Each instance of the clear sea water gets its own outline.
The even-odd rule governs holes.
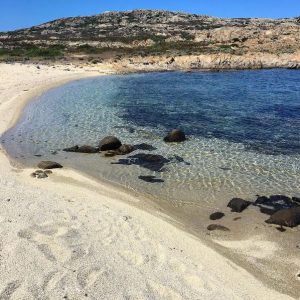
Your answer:
[[[54,160],[100,179],[106,179],[148,196],[158,203],[165,204],[183,211],[204,211],[224,207],[231,197],[242,197],[253,200],[256,194],[264,195],[277,194],[300,195],[300,72],[291,70],[260,70],[256,71],[152,73],[116,76],[105,76],[75,81],[49,91],[32,101],[26,108],[17,125],[2,136],[1,141],[4,147],[13,158],[25,165],[32,166],[41,160]],[[162,155],[170,160],[163,172],[155,172],[136,165],[114,164],[122,157],[106,158],[99,154],[62,153],[61,149],[75,145],[89,144],[96,146],[101,138],[107,135],[116,135],[124,143],[132,144],[149,143],[158,149],[149,153]],[[178,127],[182,128],[189,138],[186,142],[178,144],[165,144],[162,139],[168,131]],[[139,179],[139,175],[153,175],[165,181],[158,183],[148,183]],[[132,154],[146,151],[140,150]]]

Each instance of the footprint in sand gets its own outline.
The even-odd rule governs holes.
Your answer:
[[[182,299],[181,295],[172,289],[159,283],[153,281],[149,281],[147,285],[154,299],[174,300],[180,300]]]
[[[14,292],[21,286],[21,282],[17,280],[15,281],[11,281],[13,282],[8,283],[1,293],[0,296],[0,300],[6,300],[10,299]]]
[[[36,245],[37,249],[43,254],[46,259],[53,262],[57,261],[63,263],[72,259],[72,260],[80,258],[85,255],[86,251],[82,244],[80,243],[81,239],[79,232],[72,228],[69,228],[68,224],[47,224],[45,225],[36,225],[24,230],[18,231],[18,237],[26,239]]]
[[[131,251],[124,251],[120,253],[119,253],[121,257],[131,265],[135,266],[139,266],[143,264],[148,261],[149,261],[149,258],[147,257],[143,257],[142,255],[135,253]]]
[[[93,285],[98,279],[100,277],[104,275],[107,271],[106,269],[102,269],[99,267],[93,267],[89,268],[79,269],[77,276],[77,281],[79,285],[83,288],[89,287]]]

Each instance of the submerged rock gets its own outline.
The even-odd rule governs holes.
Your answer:
[[[127,144],[122,144],[118,149],[114,150],[110,150],[104,153],[105,157],[112,157],[118,155],[124,155],[129,154],[135,150],[134,147],[134,146]]]
[[[154,176],[139,176],[138,178],[146,182],[153,183],[162,183],[165,181],[162,179],[157,178]]]
[[[160,155],[144,153],[139,153],[128,157],[129,158],[121,159],[120,158],[117,162],[111,163],[114,164],[133,165],[137,165],[152,171],[162,172],[165,165],[166,164],[170,162],[171,161]]]
[[[267,221],[266,219],[266,223],[270,224],[274,224],[282,226],[291,227],[295,227],[299,225],[300,225],[300,206],[296,207],[286,209],[282,209],[278,211],[271,215],[271,216]]]
[[[164,139],[165,142],[182,142],[186,140],[185,133],[180,129],[175,129],[171,131]]]
[[[140,143],[142,144],[138,144],[134,145],[134,149],[136,150],[151,151],[157,150],[158,149],[153,146],[149,144],[145,143]]]
[[[232,213],[233,212],[237,212],[239,213],[246,209],[251,203],[250,201],[247,201],[240,198],[234,198],[228,203],[227,207],[231,208]]]
[[[63,149],[63,151],[68,152],[85,153],[95,153],[99,152],[99,148],[94,147],[87,145],[79,146],[78,145],[68,148]]]
[[[218,230],[221,231],[230,231],[230,229],[224,226],[217,224],[212,224],[208,226],[207,229],[207,230],[212,231]]]
[[[283,195],[271,195],[270,197],[264,196],[258,196],[255,202],[254,203],[255,206],[259,207],[261,212],[265,214],[271,215],[280,210],[290,208],[296,207],[300,204],[296,201],[298,199],[294,197],[293,198]]]
[[[216,213],[212,213],[209,218],[211,219],[209,220],[217,220],[222,218],[226,215],[224,213],[220,212],[214,212]]]
[[[37,166],[39,167],[37,168],[44,169],[48,169],[63,168],[63,166],[56,162],[50,161],[41,161]]]
[[[133,145],[125,144],[122,145],[116,150],[115,151],[117,155],[125,155],[130,153],[134,151],[135,149]]]
[[[99,150],[101,151],[116,150],[121,147],[122,144],[120,140],[117,138],[113,136],[107,136],[100,141],[99,146]]]

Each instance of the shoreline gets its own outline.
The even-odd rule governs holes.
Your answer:
[[[223,259],[224,261],[224,268],[218,271],[221,273],[225,273],[232,263],[227,265],[225,257],[223,257],[216,253],[212,248],[208,248],[202,241],[199,241],[192,237],[188,234],[176,228],[162,220],[157,219],[157,216],[150,215],[147,210],[143,211],[137,210],[134,205],[128,206],[128,203],[136,203],[141,200],[128,193],[119,191],[115,192],[112,191],[110,186],[108,186],[104,183],[99,187],[97,182],[90,179],[76,171],[68,169],[55,172],[54,176],[44,182],[32,180],[29,176],[30,169],[25,169],[21,170],[11,169],[11,166],[8,164],[6,154],[1,153],[0,158],[1,162],[5,165],[4,169],[0,174],[5,176],[7,172],[13,180],[20,181],[28,187],[30,186],[36,188],[49,192],[55,189],[56,193],[60,193],[66,197],[73,193],[68,186],[72,186],[72,189],[85,193],[87,188],[93,195],[93,197],[97,194],[101,201],[96,200],[93,206],[100,206],[104,194],[107,199],[103,201],[112,204],[110,200],[116,200],[113,206],[120,208],[126,207],[134,216],[143,215],[142,221],[146,221],[148,217],[147,223],[158,223],[169,228],[173,227],[172,231],[176,234],[175,240],[178,235],[183,236],[185,240],[189,240],[190,245],[193,245],[193,252],[198,252],[197,246],[204,251],[201,253],[207,255],[213,259],[220,259],[220,264]],[[40,82],[40,86],[35,88],[24,95],[19,89],[19,94],[5,102],[0,104],[0,116],[5,115],[0,124],[0,130],[1,134],[13,126],[17,121],[25,106],[34,98],[45,91],[73,80],[98,75],[93,73],[93,75],[87,71],[73,75],[71,70],[64,78],[64,74],[60,74],[61,78],[59,79],[51,79],[54,81],[46,84]],[[264,296],[267,289],[263,284],[260,289],[258,288],[259,282],[248,273],[235,265],[228,275],[235,270],[238,270],[236,275],[241,275],[241,272],[245,278],[245,285],[250,279],[256,287],[254,288],[250,288],[250,284],[246,289],[251,289],[253,293]],[[166,292],[161,286],[160,288],[155,290],[159,295],[163,289],[165,294],[160,295],[173,295],[171,298],[176,298],[170,291]],[[273,298],[283,299],[284,295],[277,294],[277,292],[269,290],[269,295],[273,294]],[[129,256],[131,261],[133,259],[134,263],[142,261],[141,260],[136,257],[132,258],[132,253],[126,255]],[[225,280],[226,276],[219,274],[221,286],[224,286],[222,280]],[[100,189],[103,189],[102,194],[98,194]],[[194,278],[193,278],[192,282],[194,283],[198,281]],[[249,297],[255,299],[254,295],[249,295]],[[121,203],[124,199],[128,200],[124,203]],[[157,229],[157,226],[153,227],[151,229]],[[43,72],[41,69],[37,72]],[[7,115],[7,110],[9,111],[9,115]],[[3,101],[3,97],[1,97],[1,101]],[[199,253],[195,255],[199,257]],[[143,266],[142,262],[139,266]],[[22,85],[21,89],[25,87]],[[184,249],[188,252],[190,250]],[[216,271],[213,267],[212,270]],[[78,182],[80,183],[78,188]],[[231,293],[235,291],[230,291]]]

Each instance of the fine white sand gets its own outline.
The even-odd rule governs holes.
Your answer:
[[[206,246],[195,238],[147,212],[134,208],[129,202],[135,203],[140,200],[106,185],[95,182],[71,170],[55,170],[53,175],[46,179],[36,179],[29,176],[33,169],[19,169],[10,164],[3,150],[0,151],[0,299],[186,299],[291,299],[268,288],[243,269]],[[38,69],[35,65],[0,64],[0,134],[13,125],[25,104],[30,98],[55,85],[78,78],[100,74],[94,71],[70,67],[59,66],[55,68],[43,66]]]

